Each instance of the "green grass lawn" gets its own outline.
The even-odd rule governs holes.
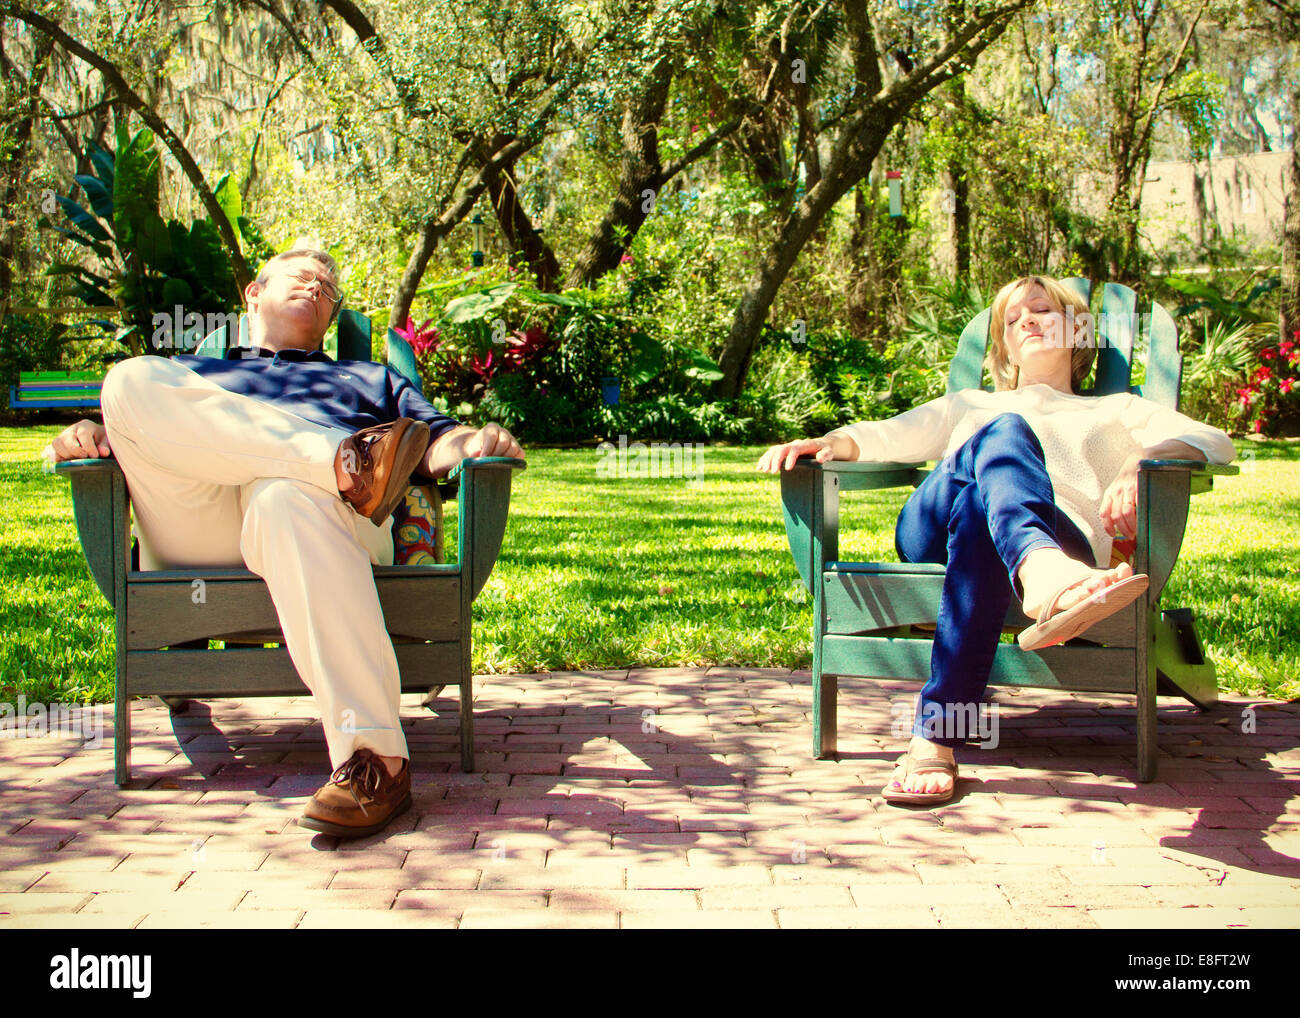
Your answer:
[[[809,667],[811,600],[800,584],[785,542],[776,479],[754,472],[760,448],[709,448],[703,453],[703,479],[599,477],[595,450],[535,450],[516,479],[506,543],[492,578],[475,605],[474,671],[487,672],[715,664]],[[1243,475],[1218,480],[1216,490],[1196,497],[1183,551],[1163,603],[1193,608],[1225,689],[1285,697],[1300,696],[1300,445],[1244,442]],[[0,470],[5,506],[0,592],[0,701],[23,691],[32,701],[107,700],[112,696],[112,615],[86,570],[74,528],[67,482],[40,469],[38,454],[58,427],[0,428]],[[841,551],[845,558],[893,558],[893,524],[908,491],[851,493],[843,501]]]

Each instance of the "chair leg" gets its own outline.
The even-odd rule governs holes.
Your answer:
[[[816,759],[825,759],[834,756],[837,751],[837,705],[838,677],[834,675],[814,675],[813,688],[813,752]]]
[[[1148,655],[1142,655],[1138,675],[1136,715],[1137,729],[1138,781],[1143,783],[1155,780],[1157,769],[1157,709],[1155,661]]]
[[[1183,608],[1162,611],[1156,632],[1155,647],[1156,669],[1158,676],[1167,683],[1167,690],[1182,696],[1203,711],[1217,703],[1218,695],[1216,671],[1213,662],[1207,659],[1197,632],[1193,615],[1190,610]]]
[[[130,696],[120,687],[115,696],[114,713],[114,760],[115,782],[118,787],[125,787],[130,783],[131,777],[130,760],[131,724],[131,709]]]
[[[461,680],[459,688],[460,699],[459,722],[462,771],[468,773],[475,771],[474,750],[473,715],[472,675],[467,669]]]

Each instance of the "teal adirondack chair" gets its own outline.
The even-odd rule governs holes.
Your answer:
[[[302,694],[304,688],[283,645],[278,618],[263,580],[245,569],[193,569],[139,572],[132,550],[128,488],[122,471],[112,458],[65,461],[55,468],[71,482],[77,528],[90,571],[115,612],[116,664],[115,715],[115,783],[130,783],[130,707],[133,696],[157,695],[176,708],[188,698]],[[461,765],[466,772],[474,769],[471,656],[472,604],[492,572],[504,537],[513,471],[525,467],[521,459],[492,457],[462,460],[439,488],[458,499],[457,562],[374,568],[375,582],[400,669],[402,691],[434,694],[444,686],[459,685]],[[345,309],[339,317],[338,360],[371,360],[371,323],[362,315]],[[388,363],[419,386],[415,357],[403,338],[389,331]],[[196,352],[219,356],[228,342],[223,332],[206,339]],[[197,607],[190,596],[196,578],[205,581],[206,601]],[[225,650],[207,649],[211,640],[225,641]]]
[[[813,753],[820,759],[836,753],[838,684],[840,677],[927,680],[944,572],[943,565],[847,561],[841,558],[839,542],[839,493],[919,484],[926,474],[922,464],[833,462],[821,465],[803,457],[792,471],[781,474],[782,505],[788,541],[802,580],[813,596]],[[990,682],[996,684],[1129,694],[1136,696],[1138,780],[1151,781],[1156,774],[1156,693],[1182,696],[1204,710],[1218,700],[1214,665],[1204,655],[1190,609],[1161,607],[1161,597],[1181,546],[1192,495],[1212,488],[1214,475],[1237,474],[1237,467],[1164,459],[1140,464],[1135,572],[1150,574],[1150,587],[1137,602],[1089,630],[1085,639],[1031,653],[1006,642],[998,646]],[[1138,301],[1131,288],[1106,283],[1100,305],[1103,313],[1093,396],[1130,391],[1177,410],[1182,368],[1174,321],[1160,304],[1150,304],[1145,381],[1139,386],[1130,384]],[[987,309],[966,325],[948,377],[948,392],[981,386],[991,310]],[[1005,622],[1009,631],[1030,625],[1019,602],[1014,600]],[[1067,280],[1088,300],[1091,288],[1087,280]]]

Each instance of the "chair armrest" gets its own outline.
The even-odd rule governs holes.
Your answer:
[[[923,464],[911,464],[895,462],[878,462],[832,461],[820,464],[810,455],[804,455],[796,461],[793,471],[808,470],[817,471],[838,477],[840,490],[869,490],[883,488],[916,485],[923,476]]]
[[[1139,472],[1186,472],[1190,478],[1190,494],[1196,494],[1213,489],[1213,479],[1215,475],[1230,476],[1240,474],[1240,468],[1231,464],[1215,464],[1196,460],[1174,459],[1144,460],[1139,462]]]
[[[439,483],[455,483],[463,472],[484,467],[504,465],[512,469],[526,469],[526,462],[522,459],[507,457],[478,457],[463,459],[450,470],[444,478],[439,479]]]
[[[69,476],[81,472],[110,474],[114,472],[122,472],[114,457],[100,458],[76,459],[60,461],[54,464],[54,472]]]
[[[818,464],[811,456],[799,457],[793,469],[780,471],[782,507],[787,539],[797,568],[806,588],[813,592],[817,575],[827,562],[838,558],[839,494],[841,490],[868,490],[919,484],[924,472],[918,464],[838,461]]]
[[[1148,598],[1154,605],[1161,595],[1179,555],[1190,510],[1191,496],[1212,489],[1214,477],[1240,474],[1240,468],[1230,464],[1214,464],[1198,460],[1174,459],[1144,459],[1139,462],[1137,520],[1133,570],[1150,575]]]
[[[510,457],[480,457],[464,459],[448,473],[447,481],[459,481],[458,514],[458,558],[470,601],[475,598],[487,581],[498,557],[508,516],[511,480],[514,471],[527,468],[524,460]]]
[[[1188,470],[1194,473],[1232,475],[1240,473],[1240,468],[1232,464],[1216,464],[1195,460],[1171,459],[1150,460],[1145,459],[1140,461],[1139,466],[1141,470]]]

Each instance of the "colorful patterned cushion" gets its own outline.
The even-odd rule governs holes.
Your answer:
[[[1131,564],[1135,553],[1136,543],[1136,538],[1115,538],[1112,544],[1110,568],[1114,568],[1122,562]]]
[[[430,565],[442,561],[440,525],[440,502],[435,488],[411,487],[393,514],[394,563],[400,565]]]

